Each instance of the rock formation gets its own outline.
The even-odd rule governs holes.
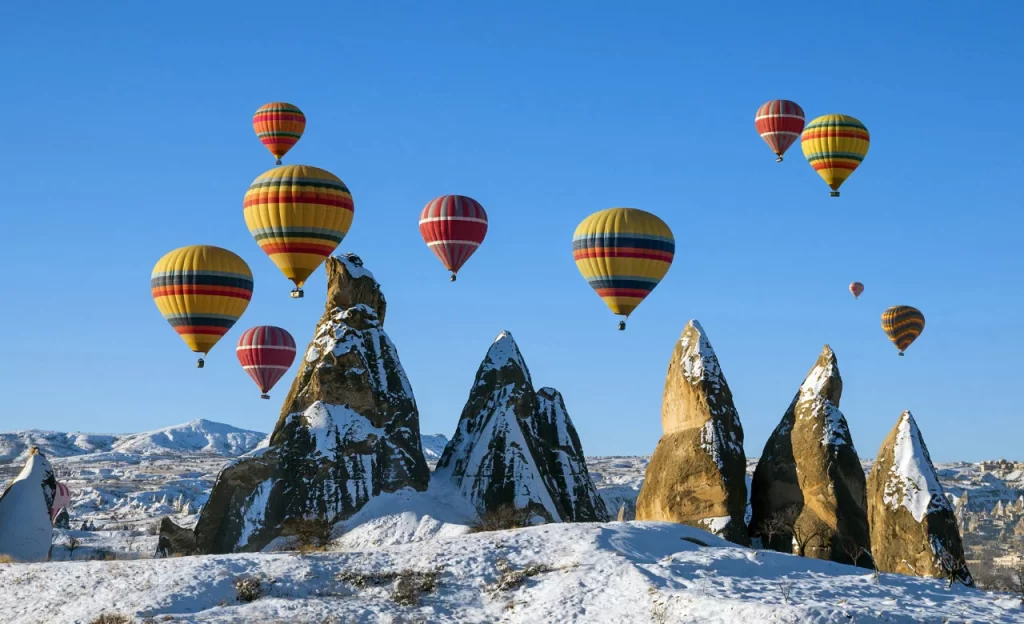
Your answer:
[[[292,535],[303,518],[325,518],[333,523],[351,516],[373,496],[407,487],[424,491],[431,477],[422,452],[417,405],[396,349],[383,329],[386,301],[378,283],[357,256],[350,254],[327,259],[328,293],[326,308],[305,355],[268,444],[245,454],[221,471],[195,528],[196,550],[202,554],[260,550],[276,537]],[[187,541],[168,527],[165,544]]]
[[[974,586],[965,562],[964,551],[954,510],[945,495],[921,433],[911,413],[905,411],[882,444],[867,481],[872,550],[876,566],[880,571],[945,578],[952,576],[966,585]]]
[[[733,542],[745,545],[750,544],[744,519],[747,499],[746,466],[741,423],[728,385],[723,375],[717,358],[700,323],[692,319],[686,326],[674,349],[665,382],[662,409],[663,433],[647,467],[644,481],[636,503],[636,520],[679,522],[707,530]]]
[[[867,515],[866,480],[845,418],[839,409],[842,387],[836,356],[827,344],[763,449],[752,479],[750,535],[775,550],[870,567],[870,558],[862,554],[871,550]]]
[[[54,500],[57,484],[51,464],[36,446],[32,448],[23,469],[0,497],[0,557],[5,556],[20,562],[35,562],[46,561],[49,557],[53,531],[50,512]]]
[[[511,334],[505,330],[495,339],[479,368],[455,433],[437,463],[434,478],[451,482],[471,500],[481,514],[508,504],[529,510],[546,521],[604,521],[609,518],[605,506],[589,476],[581,446],[560,394],[550,387],[536,392],[524,360]]]

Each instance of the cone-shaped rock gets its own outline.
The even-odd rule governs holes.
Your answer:
[[[700,323],[692,319],[686,326],[674,349],[665,382],[662,409],[663,433],[647,467],[644,481],[636,503],[635,519],[678,522],[702,528],[734,542],[746,545],[750,542],[744,520],[747,497],[742,427],[731,393],[716,356]]]
[[[946,498],[922,435],[911,413],[905,411],[882,444],[868,479],[868,506],[873,557],[880,571],[945,578],[951,575],[970,587],[974,584],[964,559],[964,551],[953,507]]]
[[[510,504],[522,509],[528,509],[548,521],[607,520],[607,512],[589,477],[578,437],[558,392],[546,387],[538,396],[523,358],[511,334],[503,330],[492,344],[479,368],[455,433],[447,444],[434,472],[434,479],[449,480],[469,498],[482,514]]]
[[[846,420],[839,408],[842,386],[836,356],[827,344],[798,391],[787,411],[767,442],[755,470],[751,485],[751,536],[760,538],[763,544],[777,550],[870,567],[870,558],[862,554],[870,551],[865,478]]]
[[[0,556],[5,556],[20,562],[38,562],[47,560],[50,552],[53,530],[50,513],[57,487],[52,468],[48,460],[37,448],[33,448],[22,470],[0,497]]]
[[[412,390],[392,342],[382,328],[387,303],[378,283],[356,255],[351,254],[329,258],[325,264],[328,280],[327,306],[301,364],[268,445],[254,450],[226,467],[219,475],[196,526],[196,549],[203,554],[262,550],[273,538],[294,533],[294,522],[304,517],[326,518],[333,523],[351,516],[373,496],[407,487],[425,491],[430,475],[421,447],[418,412]],[[184,543],[189,540],[168,530],[164,544]]]
[[[532,421],[532,440],[528,438],[546,480],[548,489],[560,511],[563,520],[570,522],[584,522],[607,521],[609,517],[606,507],[589,473],[578,434],[569,416],[561,393],[554,388],[544,387],[537,391],[537,408]]]

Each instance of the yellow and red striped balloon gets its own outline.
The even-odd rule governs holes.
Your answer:
[[[306,119],[303,113],[297,106],[283,102],[271,102],[260,107],[253,116],[253,127],[257,136],[268,150],[275,156],[277,165],[281,165],[283,156],[295,145],[302,136],[306,125]]]
[[[837,198],[840,194],[838,189],[860,165],[868,152],[870,141],[870,135],[866,127],[857,119],[848,115],[831,114],[818,117],[807,124],[801,136],[801,148],[808,161],[829,186],[832,190],[830,195]]]
[[[194,245],[176,249],[166,254],[156,263],[151,276],[151,293],[160,312],[194,353],[208,354],[213,347],[230,329],[246,310],[253,291],[253,277],[250,269],[243,259],[229,250],[209,245]],[[205,360],[199,358],[197,365],[202,368]]]
[[[611,208],[591,214],[578,225],[573,237],[573,256],[579,271],[614,314],[628,317],[653,290],[667,273],[674,256],[674,240],[671,230],[660,218],[648,212],[633,208]],[[625,319],[619,325],[620,330],[625,329]]]
[[[255,179],[244,197],[244,217],[250,232],[261,248],[296,287],[292,292],[292,297],[302,297],[302,286],[307,279],[339,245],[350,228],[354,213],[354,203],[348,188],[337,176],[323,169],[306,165],[290,165],[271,169]]]
[[[882,315],[881,322],[883,330],[892,342],[899,350],[899,355],[903,356],[905,351],[919,336],[923,332],[925,321],[923,314],[917,309],[911,306],[899,305],[888,308]]]

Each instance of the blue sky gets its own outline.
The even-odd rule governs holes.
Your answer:
[[[232,350],[245,327],[280,324],[305,346],[323,309],[324,269],[310,277],[303,301],[288,298],[291,285],[251,239],[242,216],[242,198],[250,182],[274,163],[250,127],[253,112],[265,102],[285,99],[307,113],[307,131],[285,162],[323,167],[346,181],[356,202],[354,224],[339,250],[358,252],[382,284],[389,303],[386,325],[414,387],[424,433],[452,434],[481,358],[502,328],[514,333],[536,384],[560,388],[588,454],[647,454],[660,437],[660,404],[669,357],[687,319],[700,319],[720,359],[744,425],[747,455],[757,456],[825,342],[835,348],[844,382],[842,404],[860,455],[871,458],[903,409],[913,410],[936,461],[1024,456],[1019,349],[1023,342],[1020,125],[1023,5],[947,6],[873,2],[829,16],[815,2],[752,7],[747,3],[645,3],[632,8],[609,2],[426,3],[405,1],[377,4],[173,3],[173,13],[145,3],[111,2],[44,10],[28,2],[7,8],[0,42],[5,191],[0,207],[0,290],[3,294],[0,428],[135,432],[204,417],[266,432],[272,428],[294,374],[294,367],[263,402]],[[246,313],[197,371],[193,355],[160,316],[148,292],[152,265],[167,251],[187,244],[215,244],[238,252],[255,272],[255,295]],[[639,207],[662,216],[676,235],[677,253],[667,277],[631,317],[626,333],[577,271],[570,252],[573,229],[589,213],[612,206]],[[872,132],[871,152],[834,200],[795,145],[780,166],[752,127],[757,106],[774,97],[796,100],[811,118],[828,112],[854,115]],[[417,233],[417,215],[427,201],[446,192],[469,195],[483,203],[491,220],[486,242],[453,283]],[[925,332],[902,359],[879,328],[880,312],[892,304],[916,305],[928,319]],[[858,302],[845,289],[852,279],[867,285]]]

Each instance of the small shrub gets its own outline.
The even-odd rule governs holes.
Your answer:
[[[69,560],[74,560],[74,551],[80,546],[80,541],[77,537],[73,536],[68,536],[65,541],[63,545],[67,550],[69,554]]]
[[[98,547],[93,550],[91,557],[92,560],[109,561],[117,560],[117,555],[109,549],[104,547]]]
[[[437,572],[407,572],[399,573],[395,580],[392,591],[392,600],[400,605],[411,606],[417,605],[422,595],[435,591],[437,582]]]
[[[0,564],[11,564],[16,563],[16,560],[9,555],[4,554],[0,554]]]
[[[295,520],[292,524],[292,530],[297,539],[299,551],[323,551],[331,541],[333,524],[325,518],[304,518]]]
[[[784,578],[778,581],[778,587],[782,596],[783,601],[785,604],[789,604],[793,585],[793,582],[788,579]]]
[[[504,530],[520,528],[528,526],[530,514],[529,510],[517,508],[515,506],[506,504],[499,507],[480,516],[479,522],[471,528],[471,532],[483,532]]]
[[[239,602],[250,603],[262,597],[263,593],[263,583],[261,579],[257,577],[239,577],[234,580],[234,586],[236,590],[236,597]]]
[[[95,619],[90,622],[90,624],[132,624],[133,620],[129,617],[120,613],[110,614],[105,613],[100,615]]]
[[[499,592],[506,591],[520,587],[524,583],[526,579],[543,573],[552,571],[554,569],[545,564],[533,564],[518,570],[512,569],[508,561],[500,558],[496,563],[501,575],[493,586],[490,588],[492,592]]]

